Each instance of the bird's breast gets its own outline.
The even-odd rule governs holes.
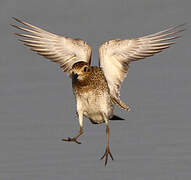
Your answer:
[[[100,123],[104,122],[103,115],[103,113],[110,117],[113,111],[113,107],[109,93],[106,91],[98,91],[94,89],[93,91],[93,89],[88,91],[78,92],[76,95],[77,105],[77,109],[79,109],[84,112],[83,113],[83,114],[92,121],[96,123]],[[79,106],[81,107],[78,107]]]
[[[104,121],[103,116],[103,112],[109,118],[112,114],[113,110],[113,107],[108,87],[107,82],[102,71],[99,67],[92,67],[92,72],[87,78],[84,82],[77,81],[73,82],[73,88],[77,103],[77,111],[82,111],[84,115],[93,121],[97,123],[105,122]]]

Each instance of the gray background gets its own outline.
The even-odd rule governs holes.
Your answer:
[[[14,30],[8,25],[15,22],[10,17],[15,16],[55,33],[86,40],[93,48],[93,65],[98,64],[97,57],[97,51],[100,44],[110,39],[135,37],[158,31],[168,27],[186,22],[190,23],[191,11],[191,0],[86,0],[0,0],[0,7],[0,179],[5,180],[72,180],[117,179],[128,180],[190,180],[191,174],[191,122],[190,118],[191,96],[191,85],[190,81],[191,73],[190,28],[184,33],[184,37],[177,42],[173,47],[160,54],[142,61],[132,63],[128,77],[123,84],[121,92],[122,99],[132,107],[132,111],[128,113],[116,108],[116,113],[128,120],[121,122],[111,122],[111,150],[115,158],[113,162],[109,161],[108,166],[104,168],[104,162],[97,159],[104,153],[105,143],[105,129],[104,125],[95,126],[85,119],[85,134],[79,139],[84,143],[80,145],[61,142],[61,138],[74,135],[78,130],[78,122],[75,112],[75,101],[72,92],[71,81],[56,64],[47,61],[43,58],[28,50],[19,43],[13,35]]]

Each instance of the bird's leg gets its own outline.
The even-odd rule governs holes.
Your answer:
[[[106,126],[106,137],[107,141],[106,148],[104,155],[99,159],[101,159],[105,158],[105,167],[107,165],[108,157],[109,154],[112,160],[114,160],[114,159],[110,151],[109,143],[109,139],[110,131],[108,123],[108,119],[105,120]]]
[[[81,142],[77,141],[78,137],[82,135],[83,133],[83,113],[79,113],[78,112],[79,116],[80,130],[78,134],[75,136],[71,138],[70,137],[62,139],[62,141],[65,141],[74,142],[78,144],[81,144]]]
[[[83,129],[81,126],[80,129],[79,133],[75,136],[71,138],[72,137],[65,138],[61,140],[63,141],[76,142],[77,144],[81,144],[81,142],[77,141],[78,137],[83,134]]]

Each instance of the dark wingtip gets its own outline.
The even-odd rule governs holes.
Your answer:
[[[13,17],[12,18],[12,19],[20,23],[21,23],[21,20],[17,19],[19,18]]]
[[[13,17],[12,18],[12,19],[17,20],[17,18]]]
[[[176,27],[176,28],[180,28],[181,26],[182,30],[181,28],[179,32],[182,32],[187,30],[189,23],[186,22],[177,26]]]
[[[14,24],[8,24],[11,26],[15,28],[16,28]]]

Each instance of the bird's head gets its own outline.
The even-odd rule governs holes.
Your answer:
[[[72,80],[76,81],[74,80],[83,81],[87,79],[90,74],[92,70],[91,69],[91,68],[88,63],[81,61],[76,63],[72,66],[71,73]]]

